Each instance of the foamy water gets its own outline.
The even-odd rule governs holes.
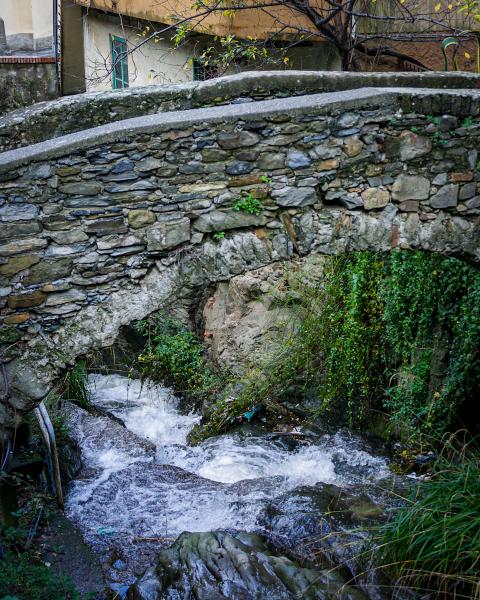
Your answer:
[[[195,414],[180,414],[178,400],[170,389],[115,375],[89,375],[94,405],[120,419],[126,427],[110,418],[93,416],[74,406],[69,415],[72,433],[82,449],[83,469],[81,475],[72,485],[66,499],[67,514],[83,531],[86,539],[97,549],[105,549],[112,540],[120,540],[124,552],[139,568],[143,566],[139,551],[129,553],[128,545],[147,538],[174,537],[184,531],[206,531],[221,528],[235,528],[250,531],[256,528],[256,517],[267,501],[297,486],[325,482],[340,485],[356,481],[380,479],[388,474],[385,461],[364,451],[356,438],[342,434],[296,444],[290,451],[282,436],[229,434],[208,440],[194,448],[186,444],[188,432],[201,418]]]

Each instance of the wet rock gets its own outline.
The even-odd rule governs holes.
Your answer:
[[[258,521],[278,551],[286,552],[289,556],[311,566],[327,563],[332,564],[350,580],[355,580],[358,586],[362,587],[369,598],[390,600],[390,594],[382,591],[379,579],[369,563],[368,556],[364,551],[369,536],[368,530],[382,522],[386,517],[383,509],[374,498],[374,490],[365,485],[352,488],[340,488],[334,485],[320,483],[314,486],[304,486],[287,493],[270,503],[259,516]],[[383,498],[382,503],[392,502]]]
[[[297,563],[283,556],[274,555],[263,536],[251,533],[239,533],[231,534],[224,531],[215,531],[204,533],[183,533],[170,548],[160,552],[155,569],[148,569],[145,574],[127,593],[128,600],[159,600],[163,598],[196,598],[200,600],[230,600],[234,599],[285,600],[300,598],[307,600],[360,600],[366,598],[360,591],[348,585],[340,574],[326,569],[315,569],[302,567]]]

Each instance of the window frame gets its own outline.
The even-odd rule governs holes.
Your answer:
[[[127,49],[127,40],[118,36],[110,33],[110,43],[112,66],[112,89],[124,89],[129,87],[128,64],[128,56],[126,55]],[[118,64],[120,67],[120,79],[117,74],[117,70]],[[115,66],[118,57],[123,54],[117,64]],[[121,45],[122,49],[118,50],[118,45]]]

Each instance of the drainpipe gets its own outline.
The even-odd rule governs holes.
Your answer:
[[[56,77],[58,94],[62,96],[61,58],[60,46],[61,40],[61,5],[59,0],[53,0],[53,39],[55,59]]]

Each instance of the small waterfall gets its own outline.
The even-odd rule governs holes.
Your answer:
[[[354,436],[340,433],[288,444],[284,440],[285,436],[269,434],[250,435],[235,433],[212,438],[195,447],[189,447],[186,441],[189,430],[201,419],[198,414],[181,414],[179,400],[168,388],[116,375],[93,375],[89,376],[93,402],[106,416],[94,416],[75,406],[71,407],[69,415],[71,431],[82,449],[83,470],[68,492],[66,500],[67,515],[79,526],[88,542],[101,553],[114,550],[129,566],[128,583],[146,567],[159,546],[168,544],[183,531],[204,531],[229,528],[250,531],[257,529],[256,517],[268,501],[300,485],[313,485],[319,481],[338,485],[381,479],[388,474],[386,461],[365,451]]]

